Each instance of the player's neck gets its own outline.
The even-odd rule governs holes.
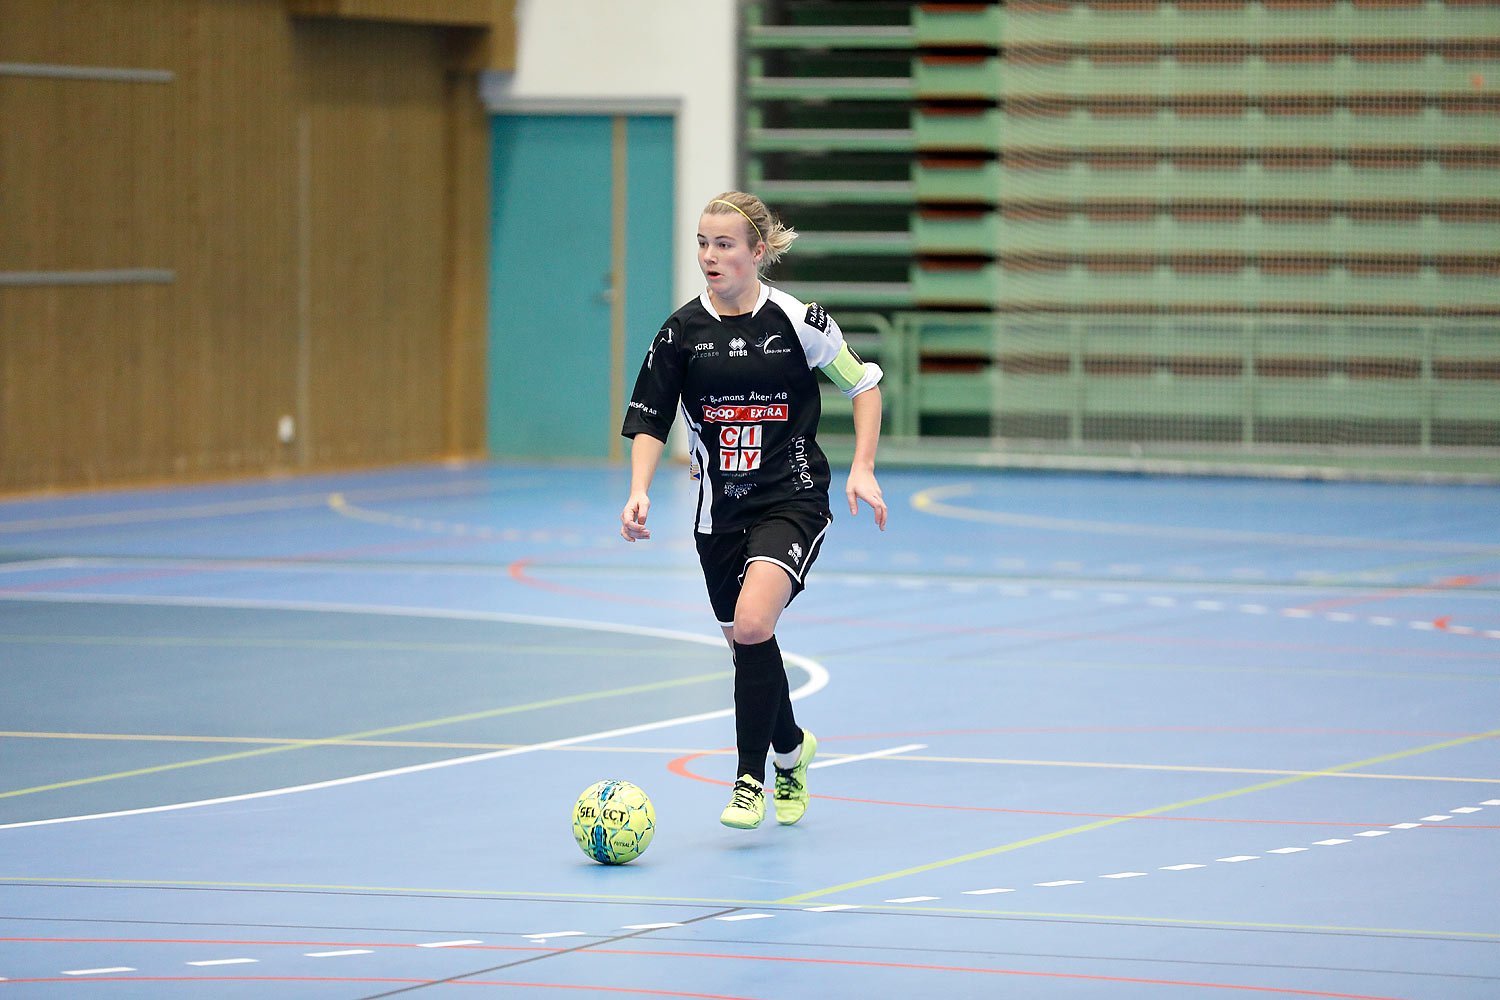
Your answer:
[[[750,313],[754,308],[760,296],[761,286],[759,280],[754,280],[746,289],[731,297],[722,297],[709,289],[709,299],[716,312],[721,316],[735,316]]]

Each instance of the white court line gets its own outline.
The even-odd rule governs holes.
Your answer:
[[[305,611],[494,622],[599,631],[668,639],[723,648],[723,638],[650,627],[497,612],[391,606],[226,598],[189,598],[81,594],[20,594],[0,592],[0,599],[68,603],[234,608],[253,610]],[[252,800],[323,789],[535,752],[731,716],[734,708],[724,709],[494,751],[295,786],[152,807],[21,822],[0,825],[1,830],[140,815]],[[829,681],[828,669],[810,658],[782,650],[783,659],[809,673],[808,680],[789,695],[795,701],[824,689]],[[910,747],[884,752],[894,754]]]
[[[134,972],[138,970],[133,967],[111,967],[103,968],[63,971],[61,975],[72,976],[81,976],[98,975],[116,973]]]
[[[186,963],[187,965],[197,967],[208,967],[257,963],[258,960],[251,958],[232,958],[230,959],[192,961]]]
[[[482,944],[482,941],[475,939],[464,939],[447,941],[420,943],[416,944],[416,947],[423,948],[444,948],[468,946]]]
[[[311,953],[305,953],[305,957],[319,958],[351,956],[356,955],[372,954],[374,951],[367,949],[348,949],[342,950]]]
[[[926,744],[912,744],[903,746],[870,752],[865,754],[851,755],[814,762],[808,765],[809,770],[816,768],[832,766],[863,760],[893,755],[927,748]]]

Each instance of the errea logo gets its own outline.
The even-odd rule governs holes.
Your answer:
[[[735,337],[729,343],[729,357],[744,357],[748,356],[747,343],[743,338]]]

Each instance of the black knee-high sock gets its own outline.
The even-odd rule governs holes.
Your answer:
[[[767,754],[774,734],[784,738],[786,729],[795,726],[791,710],[788,685],[782,658],[776,639],[772,637],[754,645],[734,642],[735,682],[734,692],[738,761],[736,775],[749,774],[764,784]],[[800,729],[792,745],[800,740]]]

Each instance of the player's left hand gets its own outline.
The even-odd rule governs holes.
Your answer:
[[[872,471],[851,470],[846,485],[846,495],[851,515],[857,516],[859,500],[864,500],[872,509],[876,523],[880,530],[885,530],[887,517],[887,507],[883,499],[880,487]]]

